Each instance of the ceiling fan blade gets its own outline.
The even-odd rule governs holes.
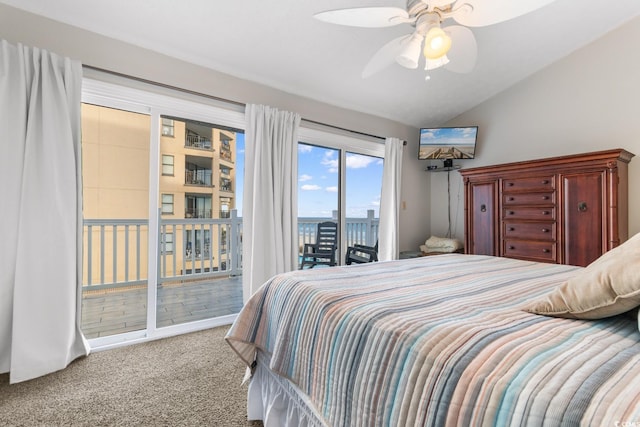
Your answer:
[[[350,26],[371,28],[388,27],[406,22],[409,17],[407,11],[401,8],[393,7],[365,7],[361,8],[355,8],[332,10],[318,13],[314,15],[315,18],[325,22],[342,25]]]
[[[411,37],[411,34],[402,36],[392,40],[386,44],[376,52],[366,65],[362,73],[362,77],[365,78],[369,77],[374,74],[395,63],[395,58],[400,54]]]
[[[433,0],[429,1],[425,1],[425,3],[428,3],[429,7],[432,8],[440,8],[444,6],[448,6],[450,4],[455,2],[457,0]]]
[[[472,27],[487,26],[515,18],[533,11],[555,1],[556,0],[458,0],[454,6],[454,10],[458,8],[461,9],[452,16],[459,24]]]
[[[467,27],[454,25],[442,29],[452,38],[451,47],[447,55],[450,61],[443,68],[458,73],[467,73],[472,71],[475,65],[477,58],[477,45],[475,37],[471,30]]]

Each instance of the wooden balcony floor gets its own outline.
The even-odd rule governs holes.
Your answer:
[[[211,279],[178,283],[164,283],[158,287],[157,327],[161,327],[238,313],[242,306],[242,277]],[[97,338],[146,328],[147,294],[146,284],[134,287],[99,290],[91,290],[83,292],[82,313],[82,329],[86,338]]]

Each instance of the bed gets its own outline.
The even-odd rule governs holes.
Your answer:
[[[604,319],[575,319],[575,314],[565,313],[560,317],[530,313],[532,305],[548,304],[550,295],[589,270],[585,268],[476,255],[447,254],[422,258],[284,273],[269,280],[250,298],[226,336],[227,341],[253,371],[249,391],[249,419],[263,419],[266,426],[324,426],[623,426],[640,425],[640,331],[632,309],[640,300],[625,301],[626,305]],[[639,269],[629,275],[637,279]],[[618,294],[612,304],[619,304]]]

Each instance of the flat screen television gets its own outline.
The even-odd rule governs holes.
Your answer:
[[[438,160],[461,159],[473,159],[475,155],[475,151],[478,127],[476,126],[468,127],[453,127],[431,128],[424,128],[420,129],[419,151],[418,156],[419,160]]]

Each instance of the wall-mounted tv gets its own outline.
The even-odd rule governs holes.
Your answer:
[[[442,160],[451,159],[473,159],[475,155],[475,151],[478,127],[476,126],[468,127],[453,127],[431,128],[424,128],[420,129],[419,151],[418,156],[420,160],[438,159]]]

